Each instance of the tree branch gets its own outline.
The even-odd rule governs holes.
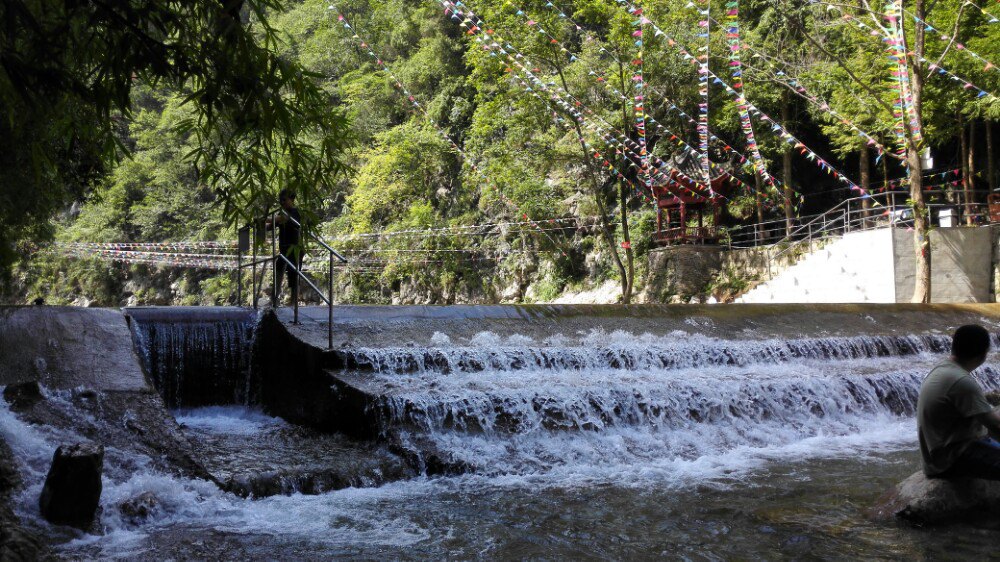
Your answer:
[[[842,59],[828,50],[818,41],[796,20],[787,15],[777,4],[774,0],[769,0],[775,10],[800,31],[805,38],[818,49],[837,63],[848,75],[853,80],[875,99],[880,106],[891,115],[894,109],[887,103],[879,97],[877,93],[869,86],[867,82],[860,80]]]
[[[938,59],[932,66],[938,66],[943,60],[946,55],[947,54],[957,38],[958,28],[966,5],[964,2],[961,6],[954,25],[950,34],[950,41]],[[930,68],[928,66],[928,72],[925,76],[929,78]],[[918,21],[917,25],[925,25]]]

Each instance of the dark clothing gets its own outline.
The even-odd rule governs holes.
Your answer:
[[[299,244],[300,238],[300,230],[301,218],[297,207],[286,211],[287,215],[285,222],[278,225],[279,233],[278,242],[280,252],[285,253],[291,246]]]
[[[993,480],[1000,480],[1000,442],[990,438],[985,438],[974,442],[968,445],[962,454],[957,457],[951,467],[944,473],[937,476],[943,478],[975,478]]]
[[[299,277],[296,269],[301,269],[302,259],[302,253],[299,246],[301,217],[297,208],[294,207],[285,211],[285,222],[278,224],[278,246],[280,255],[286,257],[288,261],[279,257],[275,258],[275,283],[273,299],[276,304],[281,294],[282,277],[287,276],[293,300],[298,294]]]
[[[919,395],[917,409],[918,433],[924,471],[928,477],[935,477],[947,473],[971,444],[988,436],[986,430],[977,417],[993,410],[986,400],[981,388],[968,372],[953,361],[946,360],[935,367],[922,383]]]
[[[275,258],[275,286],[274,290],[273,301],[277,304],[281,291],[282,277],[287,275],[288,279],[288,283],[293,299],[298,296],[298,285],[299,277],[296,269],[301,268],[302,260],[301,251],[296,247],[294,248],[281,250],[280,255]],[[287,257],[288,261],[296,265],[291,265],[284,259],[281,256]]]

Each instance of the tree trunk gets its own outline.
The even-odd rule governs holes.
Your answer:
[[[965,121],[962,113],[958,111],[957,116],[960,143],[959,166],[960,171],[963,195],[968,191],[969,172],[968,169],[968,138],[966,134]],[[958,195],[957,190],[949,190],[949,203],[957,205],[961,204],[961,199]]]
[[[989,120],[985,122],[986,134],[987,156],[987,175],[988,187],[991,193],[996,189],[996,174],[994,158],[995,156],[993,140],[994,128],[994,123]]]
[[[786,144],[783,154],[783,179],[784,187],[783,192],[784,196],[783,201],[786,224],[786,236],[790,236],[793,228],[793,217],[792,200],[793,196],[792,181],[792,154],[793,146],[790,144]],[[782,105],[781,110],[782,122],[787,127],[791,119],[791,104],[790,93],[787,89],[783,89],[782,94]]]
[[[871,165],[870,152],[867,143],[863,143],[859,151],[860,176],[861,188],[863,190],[862,199],[862,207],[863,211],[862,216],[864,217],[863,228],[867,228],[871,205],[870,191],[871,187]]]
[[[582,151],[583,161],[592,185],[593,193],[601,218],[603,236],[621,277],[622,297],[622,304],[630,304],[631,294],[631,278],[623,263],[616,244],[613,229],[609,220],[607,206],[604,200],[604,193],[597,178],[597,174],[593,167],[590,152],[586,145],[582,129],[578,121],[570,115],[570,119],[573,123]],[[560,65],[557,70],[562,82],[564,90],[568,91],[567,84]]]
[[[969,120],[969,128],[967,156],[967,164],[968,180],[965,185],[965,210],[966,224],[971,227],[974,221],[972,204],[975,202],[976,177],[975,156],[976,130],[975,119]]]
[[[916,273],[914,292],[911,301],[917,303],[929,303],[931,295],[931,252],[929,236],[929,219],[923,192],[922,177],[922,167],[919,151],[921,147],[917,144],[911,124],[907,122],[907,159],[910,170],[910,197],[913,205],[914,219],[914,242]],[[917,24],[914,32],[915,36],[913,52],[908,61],[911,67],[910,80],[912,101],[917,125],[922,128],[922,90],[924,79],[924,68],[920,61],[925,56],[925,29]],[[926,11],[925,0],[915,0],[913,11],[921,21],[926,19]],[[904,52],[909,52],[904,43]]]
[[[623,237],[626,256],[627,280],[623,287],[623,304],[630,304],[634,286],[634,252],[632,248],[628,218],[628,208],[627,204],[628,194],[625,184],[619,180],[620,216],[621,214]],[[621,105],[623,120],[623,130],[628,130],[629,116],[629,108],[623,99]],[[626,73],[620,57],[618,61],[619,75],[622,85],[622,91],[626,91]]]
[[[619,200],[623,237],[623,245],[625,249],[627,273],[627,282],[623,287],[623,304],[630,304],[634,286],[634,253],[631,244],[630,232],[628,218],[628,191],[623,182],[619,181]]]
[[[763,197],[762,193],[763,185],[761,175],[755,171],[755,197],[758,228],[758,241],[761,242],[766,238],[766,232],[763,224],[764,220]]]

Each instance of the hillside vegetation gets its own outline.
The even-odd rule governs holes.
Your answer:
[[[885,24],[883,4],[863,2],[853,9],[819,3],[757,0],[738,3],[740,75],[734,77],[732,13],[737,2],[711,3],[711,47],[705,50],[704,4],[682,0],[646,0],[639,15],[619,0],[479,0],[459,6],[481,18],[455,17],[441,2],[401,0],[371,2],[285,2],[265,15],[275,31],[277,56],[311,70],[333,113],[347,121],[337,140],[347,172],[328,176],[322,187],[303,193],[298,202],[314,232],[351,258],[334,279],[338,301],[386,303],[540,302],[612,283],[614,299],[630,302],[655,297],[643,294],[647,254],[652,250],[656,212],[645,188],[643,171],[628,154],[606,142],[607,134],[645,142],[651,155],[666,161],[700,148],[698,58],[709,51],[708,98],[711,160],[737,170],[722,215],[722,227],[819,212],[848,197],[875,192],[908,173],[896,153],[908,150],[892,105],[899,102],[898,68],[886,54],[884,42],[854,23]],[[20,239],[5,300],[87,304],[222,304],[236,302],[233,273],[119,262],[64,254],[68,243],[234,241],[237,225],[266,210],[263,198],[234,214],[232,197],[209,184],[194,158],[204,140],[188,125],[195,116],[187,90],[167,84],[139,83],[130,93],[134,110],[116,131],[129,155],[102,172],[42,231]],[[931,148],[937,168],[917,175],[956,169],[940,187],[954,190],[995,188],[993,120],[1000,115],[1000,73],[989,61],[1000,61],[1000,25],[988,12],[1000,13],[993,4],[940,0],[924,9],[924,54],[911,71],[923,73],[918,149]],[[752,138],[741,123],[741,108],[722,82],[741,87],[751,105]],[[637,128],[635,97],[642,95],[646,129]],[[934,63],[974,85],[970,88],[928,66]],[[906,16],[906,34],[915,35],[920,24]],[[285,187],[276,175],[271,194]],[[552,102],[555,92],[572,107]],[[782,126],[758,119],[762,113]],[[306,135],[303,143],[324,142]]]

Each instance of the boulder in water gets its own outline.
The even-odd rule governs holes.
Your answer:
[[[104,449],[102,445],[91,443],[80,443],[60,446],[56,451],[39,500],[41,513],[51,523],[71,526],[86,530],[92,525],[100,500],[102,489],[102,477]]]
[[[160,503],[159,498],[151,492],[145,492],[141,494],[123,502],[118,506],[120,512],[124,518],[133,523],[140,523],[148,518],[158,507]]]
[[[32,406],[43,399],[40,387],[36,380],[27,382],[9,385],[4,389],[3,394],[4,400],[10,405],[12,410],[17,411],[22,411]]]
[[[894,487],[881,497],[870,514],[875,518],[883,520],[895,517],[919,524],[940,524],[972,519],[993,518],[1000,516],[1000,482],[978,479],[943,479],[926,477],[922,471],[918,471]]]
[[[38,538],[23,529],[13,521],[0,517],[0,560],[7,561],[25,561],[46,559],[44,548]]]

